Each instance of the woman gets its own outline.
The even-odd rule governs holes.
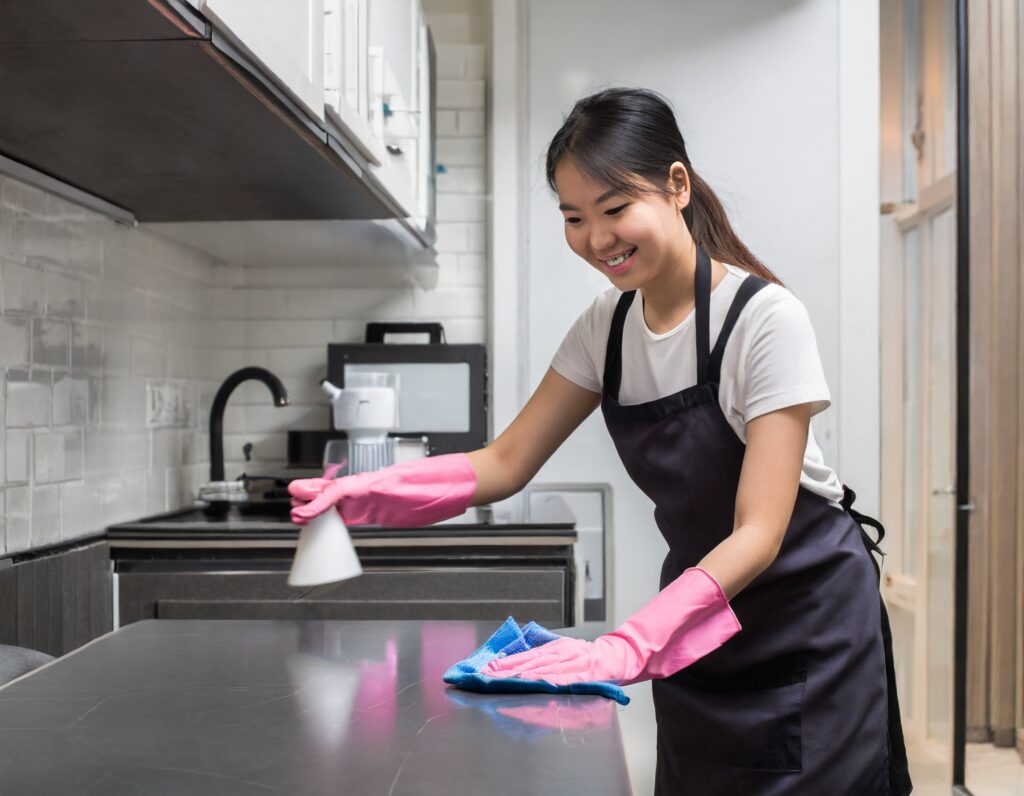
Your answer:
[[[579,100],[550,144],[546,177],[559,198],[569,247],[613,284],[577,319],[533,396],[509,428],[485,449],[409,463],[332,482],[315,479],[293,483],[294,519],[300,523],[335,503],[348,522],[409,525],[437,522],[474,505],[499,500],[521,489],[562,442],[598,405],[629,476],[656,503],[655,520],[670,549],[661,572],[661,592],[617,629],[591,642],[565,638],[491,663],[484,674],[546,680],[557,684],[601,680],[630,683],[651,679],[658,722],[658,794],[906,794],[911,792],[892,672],[891,646],[871,543],[850,506],[853,497],[827,465],[808,425],[830,402],[812,328],[804,308],[737,238],[716,196],[693,170],[671,109],[658,95],[644,90],[610,89]]]

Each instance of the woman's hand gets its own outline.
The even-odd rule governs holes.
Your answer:
[[[352,525],[378,525],[388,527],[423,527],[461,514],[469,507],[477,485],[476,475],[468,457],[460,453],[425,458],[401,463],[379,470],[331,480],[320,478],[294,480],[288,485],[293,501],[291,517],[295,524],[302,525],[332,506],[336,506],[344,521]]]
[[[353,475],[332,479],[319,477],[315,478],[293,480],[288,487],[292,505],[291,520],[298,525],[302,525],[332,506],[336,505],[345,523],[353,525],[368,524],[363,516],[367,511],[367,506],[361,504],[360,497],[365,497],[367,489],[359,483],[359,476]]]
[[[530,680],[544,680],[554,685],[568,685],[576,683],[604,681],[618,683],[630,681],[643,669],[642,662],[634,649],[622,638],[609,634],[598,638],[593,642],[564,637],[527,651],[503,658],[497,658],[481,669],[481,674],[498,678],[514,677]]]
[[[600,636],[592,643],[576,639],[561,638],[528,651],[492,661],[480,670],[482,674],[495,677],[517,677],[530,680],[545,680],[555,685],[568,685],[581,682],[608,681],[621,685],[670,676],[718,648],[742,629],[721,588],[708,572],[696,567],[687,570],[611,633]]]

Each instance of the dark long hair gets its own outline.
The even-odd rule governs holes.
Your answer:
[[[732,228],[721,202],[711,188],[695,171],[687,154],[684,141],[669,103],[656,92],[644,89],[610,88],[578,100],[549,145],[546,160],[546,176],[551,190],[556,191],[555,170],[564,157],[570,156],[583,174],[628,196],[649,192],[672,195],[666,184],[671,164],[678,161],[685,165],[691,181],[691,201],[682,212],[692,237],[715,259],[735,265],[778,284],[783,284],[743,243]]]

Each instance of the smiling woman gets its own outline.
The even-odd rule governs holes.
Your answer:
[[[873,543],[858,523],[872,521],[852,511],[853,496],[827,466],[808,423],[831,402],[807,310],[737,238],[715,194],[694,172],[670,107],[656,93],[641,90],[610,89],[578,101],[549,145],[546,178],[558,196],[569,247],[613,284],[576,320],[552,361],[552,369],[521,417],[493,446],[499,451],[516,437],[559,378],[600,396],[606,424],[629,476],[656,505],[655,520],[670,549],[661,572],[660,593],[613,632],[590,643],[569,639],[490,663],[487,675],[566,684],[599,678],[626,684],[651,678],[658,724],[656,793],[732,793],[763,794],[814,793],[905,794],[911,790],[902,739],[887,618],[879,595]],[[731,615],[737,628],[703,645],[706,627],[726,625]],[[694,584],[707,582],[716,588],[701,594]],[[671,667],[650,666],[658,660],[673,660]]]

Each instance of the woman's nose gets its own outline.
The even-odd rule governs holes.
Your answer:
[[[594,224],[591,229],[590,242],[591,249],[595,254],[600,253],[607,253],[615,242],[615,236],[610,230],[599,224]]]

